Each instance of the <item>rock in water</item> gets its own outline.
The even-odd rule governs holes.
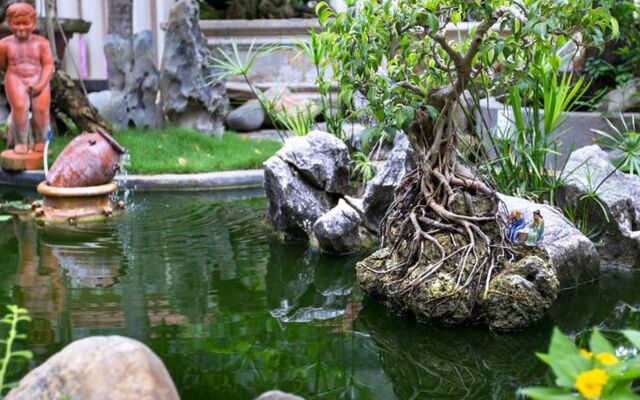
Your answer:
[[[316,188],[305,181],[296,170],[291,168],[287,163],[277,156],[273,156],[264,163],[265,179],[265,190],[269,203],[268,212],[270,220],[276,230],[282,232],[285,236],[285,240],[306,240],[312,236],[313,225],[322,215],[334,206],[334,202],[328,194]]]
[[[625,267],[640,268],[640,178],[617,171],[611,163],[607,154],[595,144],[578,150],[572,153],[565,168],[565,184],[559,194],[561,201],[566,204],[577,205],[585,193],[598,187],[597,195],[604,205],[609,216],[607,221],[599,207],[595,207],[589,214],[591,228],[605,227],[600,238],[604,245],[598,249],[603,259],[610,263]]]
[[[532,213],[539,209],[545,222],[545,229],[540,246],[545,249],[551,258],[551,263],[556,272],[561,288],[570,288],[599,278],[600,258],[592,241],[584,235],[556,209],[547,205],[534,203],[524,199],[499,194],[500,200],[503,201],[509,211],[520,210],[524,212],[525,220],[529,223],[532,219]]]
[[[537,256],[527,256],[515,263],[509,263],[505,269],[491,280],[486,296],[482,296],[480,300],[480,307],[489,326],[496,330],[513,330],[524,329],[541,318],[546,310],[550,307],[555,300],[559,289],[559,284],[554,270],[549,263]]]
[[[75,341],[53,356],[43,364],[26,375],[19,383],[18,387],[9,392],[6,399],[60,399],[66,396],[71,399],[96,400],[108,399],[117,400],[133,399],[148,400],[177,400],[179,397],[171,378],[161,360],[145,345],[132,339],[118,336],[95,336]]]
[[[207,47],[207,41],[199,27],[199,6],[197,0],[179,0],[172,8],[167,25],[160,83],[160,89],[164,113],[170,122],[176,125],[197,129],[202,132],[221,136],[225,129],[223,123],[228,107],[228,99],[226,95],[224,82],[220,81],[210,84],[208,80],[216,71],[209,66],[211,53]]]
[[[357,279],[363,290],[374,296],[383,298],[395,311],[412,313],[417,320],[446,325],[460,325],[481,322],[497,330],[520,330],[539,319],[556,298],[559,286],[555,271],[550,265],[549,257],[544,250],[536,248],[518,247],[515,260],[504,257],[491,268],[482,261],[488,259],[487,247],[480,241],[467,256],[460,254],[461,243],[465,243],[467,237],[460,233],[439,232],[432,235],[433,241],[425,241],[420,251],[420,258],[414,265],[407,265],[402,261],[409,251],[409,243],[404,239],[393,252],[389,247],[384,247],[356,265]],[[476,195],[470,200],[474,207],[476,217],[489,216],[492,212],[491,201],[487,196]],[[495,222],[488,222],[483,228],[493,243],[499,243],[500,239]],[[390,236],[398,235],[398,228],[391,227]],[[387,243],[395,243],[394,237],[387,237]]]
[[[269,204],[269,217],[275,228],[284,233],[287,239],[305,239],[313,238],[313,227],[317,220],[336,205],[338,197],[349,190],[349,161],[348,150],[345,144],[334,136],[326,132],[314,131],[305,136],[287,139],[283,147],[265,163],[265,188]]]
[[[280,158],[302,175],[307,182],[319,189],[331,193],[346,193],[349,189],[349,166],[350,162],[348,148],[340,139],[326,132],[315,130],[302,137],[293,137],[287,140],[284,145],[275,155]]]
[[[116,128],[123,129],[131,126],[151,128],[159,128],[163,122],[163,117],[160,105],[156,103],[159,86],[159,72],[156,67],[153,57],[153,39],[151,31],[142,31],[134,35],[129,39],[124,39],[115,33],[107,36],[104,49],[108,63],[109,85],[111,92],[111,111],[108,120],[112,122]]]
[[[313,227],[314,234],[318,241],[319,246],[324,250],[339,253],[350,253],[360,248],[362,240],[362,236],[360,235],[361,219],[360,215],[348,204],[341,198],[338,205],[320,217],[315,223]]]

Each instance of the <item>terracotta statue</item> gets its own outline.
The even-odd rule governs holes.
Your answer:
[[[33,160],[39,159],[41,168],[45,137],[50,128],[50,108],[51,96],[50,83],[54,70],[53,58],[48,40],[41,36],[33,33],[36,27],[36,11],[31,5],[24,3],[16,3],[7,8],[7,19],[9,28],[13,34],[0,41],[0,67],[5,73],[5,90],[11,109],[9,136],[9,142],[15,142],[13,150],[2,152],[2,168],[15,169],[32,169]],[[20,168],[20,160],[22,160],[24,168]],[[29,117],[30,110],[32,117],[30,122]]]

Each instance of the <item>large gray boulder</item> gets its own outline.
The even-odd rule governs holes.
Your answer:
[[[286,140],[282,148],[264,164],[265,170],[265,188],[269,203],[269,216],[275,228],[284,233],[286,238],[294,238],[305,239],[314,238],[313,227],[317,220],[335,206],[339,197],[345,194],[349,189],[349,158],[347,146],[333,135],[320,131],[314,131],[302,137],[293,137]]]
[[[318,241],[319,246],[324,250],[337,253],[350,253],[360,248],[362,244],[363,239],[360,233],[362,221],[360,216],[354,208],[342,199],[340,199],[337,206],[326,213],[317,220],[313,227],[314,234]]]
[[[372,226],[379,226],[388,208],[393,201],[395,188],[403,177],[414,168],[415,164],[414,157],[414,153],[410,143],[406,135],[402,133],[398,133],[395,138],[393,147],[387,159],[378,169],[374,178],[366,187],[363,199],[363,204],[365,216],[368,222]]]
[[[602,258],[609,263],[627,267],[640,268],[640,178],[617,171],[611,163],[608,154],[595,144],[578,150],[572,153],[565,168],[565,185],[559,193],[561,199],[565,204],[577,205],[584,194],[597,188],[597,195],[604,205],[609,216],[608,222],[598,207],[594,207],[590,215],[590,222],[594,227],[605,226],[601,238],[604,245],[599,250]]]
[[[282,232],[285,236],[285,240],[306,240],[312,236],[314,223],[335,205],[329,194],[308,183],[298,172],[282,159],[276,155],[267,160],[264,165],[265,180],[264,184],[267,197],[269,201],[268,211],[269,217],[275,229]]]
[[[168,372],[160,359],[145,345],[135,340],[118,336],[97,336],[74,341],[24,377],[16,388],[9,392],[6,399],[59,399],[63,398],[93,400],[111,399],[116,400],[135,399],[146,400],[178,400],[179,396]]]
[[[599,256],[592,242],[584,235],[556,209],[550,206],[536,203],[523,199],[500,194],[499,196],[506,206],[508,212],[519,210],[523,211],[526,221],[531,221],[533,212],[539,209],[544,220],[544,232],[541,245],[548,253],[560,284],[560,288],[570,288],[597,279],[599,275]]]
[[[294,137],[287,139],[284,145],[275,155],[280,158],[294,168],[309,183],[318,189],[331,193],[346,193],[349,189],[349,167],[350,161],[348,147],[337,137],[326,132],[315,130],[302,137]]]
[[[153,37],[151,31],[143,31],[133,35],[130,39],[124,39],[116,34],[108,35],[105,42],[104,50],[108,65],[111,110],[109,114],[103,112],[102,115],[117,128],[121,129],[133,126],[139,127],[156,128],[161,126],[163,122],[163,117],[161,108],[157,101],[159,85],[159,72],[155,64],[153,53]]]
[[[170,122],[177,125],[192,128],[209,134],[220,135],[224,132],[224,118],[227,113],[228,102],[223,81],[209,82],[210,77],[217,72],[209,65],[211,53],[207,47],[207,41],[199,26],[199,6],[197,0],[179,0],[172,8],[167,24],[160,82],[160,89],[164,113]]]

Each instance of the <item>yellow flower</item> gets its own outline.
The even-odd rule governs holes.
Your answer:
[[[618,363],[618,359],[612,353],[608,352],[602,352],[604,353],[600,353],[595,356],[596,360],[598,361],[605,366],[609,366],[614,365]]]
[[[582,396],[588,399],[595,399],[601,396],[603,388],[607,383],[609,379],[609,377],[605,370],[601,369],[594,369],[580,373],[576,380],[576,388]]]
[[[588,351],[588,350],[582,348],[579,350],[579,354],[583,357],[587,359],[591,359],[593,357],[593,353]]]

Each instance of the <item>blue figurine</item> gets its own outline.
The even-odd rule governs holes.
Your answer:
[[[510,213],[509,218],[509,227],[507,233],[508,240],[513,243],[521,242],[518,237],[518,233],[525,228],[526,224],[523,212],[519,210],[515,210]]]

